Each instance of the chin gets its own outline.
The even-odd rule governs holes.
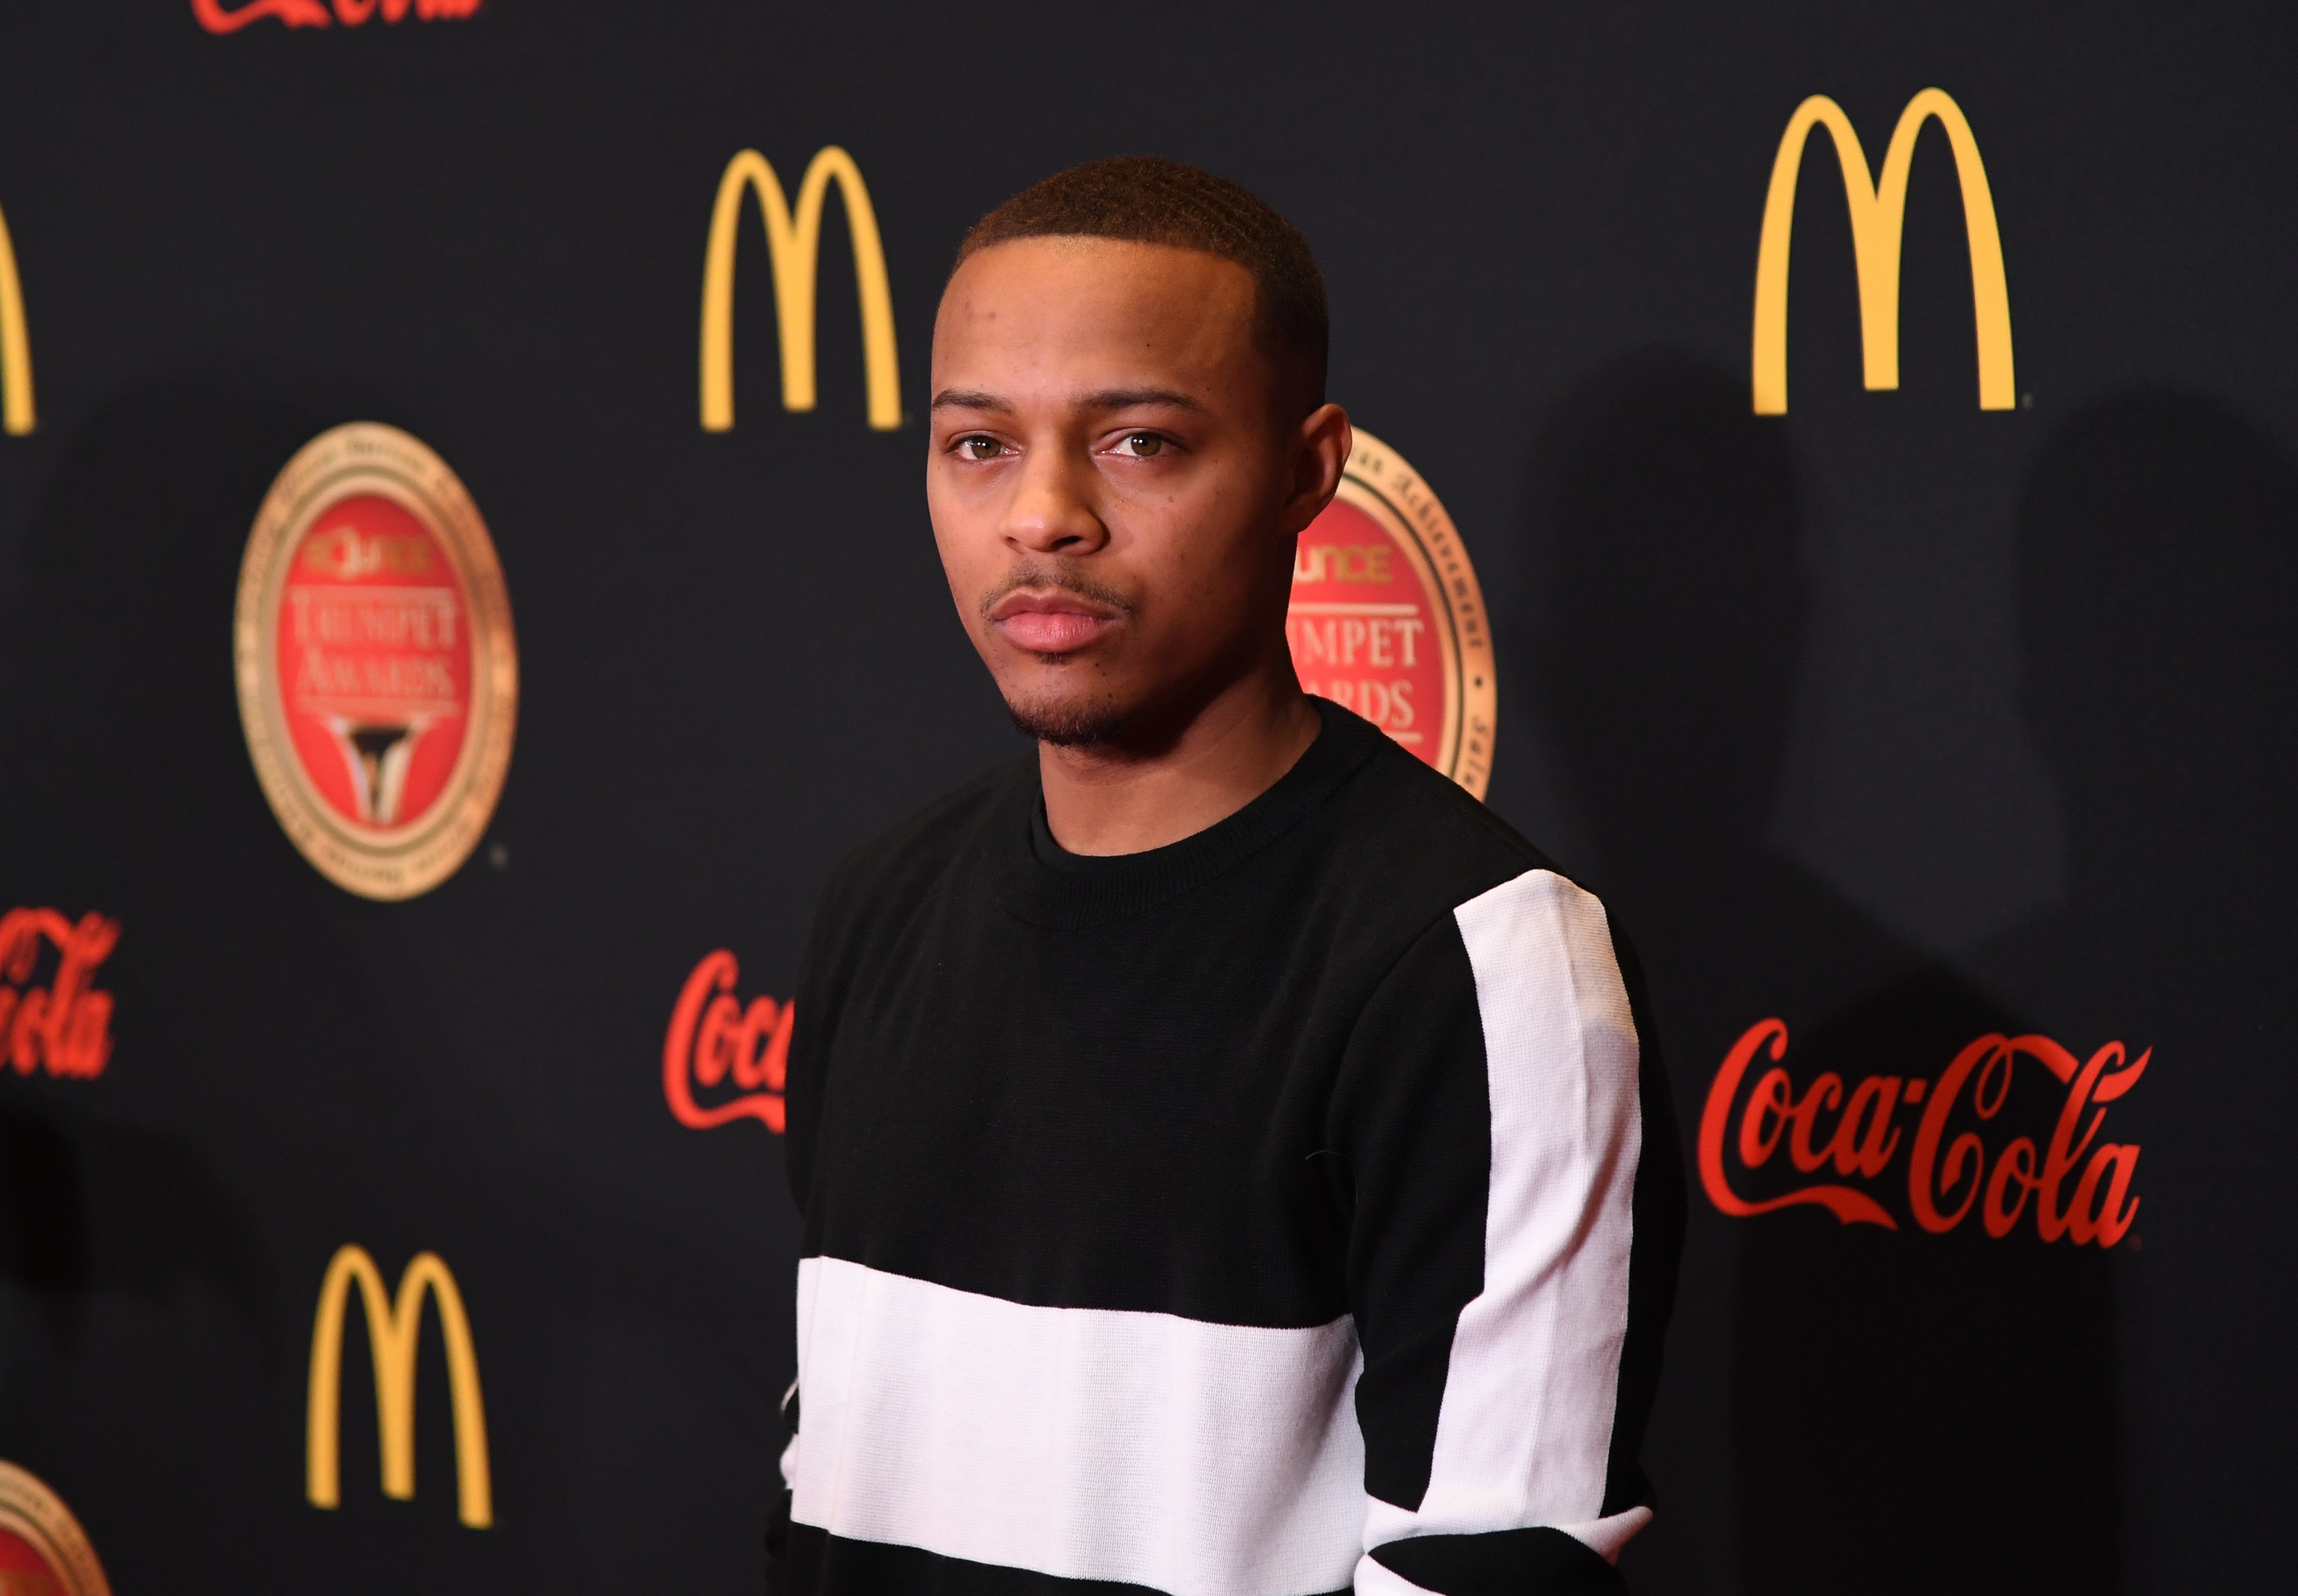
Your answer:
[[[1016,729],[1039,742],[1064,747],[1091,746],[1119,736],[1127,720],[1126,707],[1108,699],[1058,695],[1027,697],[1009,695],[1005,702]]]

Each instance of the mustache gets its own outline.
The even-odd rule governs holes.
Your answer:
[[[1014,591],[1024,588],[1055,588],[1105,606],[1121,615],[1131,616],[1136,607],[1118,592],[1062,564],[1029,561],[1018,565],[982,596],[977,608],[985,625],[997,605]]]

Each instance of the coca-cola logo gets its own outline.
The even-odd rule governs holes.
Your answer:
[[[1896,1169],[1904,1174],[1905,1212],[1922,1230],[1943,1235],[1974,1213],[1989,1238],[2005,1238],[2029,1213],[2040,1240],[2113,1247],[2129,1234],[2140,1202],[2132,1190],[2140,1147],[2099,1139],[2108,1107],[2136,1086],[2151,1062],[2151,1048],[2130,1059],[2121,1041],[2107,1041],[2084,1060],[2046,1035],[1983,1034],[1957,1052],[1936,1080],[1871,1074],[1848,1090],[1839,1073],[1823,1071],[1799,1088],[1787,1067],[1788,1027],[1776,1017],[1752,1025],[1731,1049],[1710,1088],[1700,1122],[1697,1160],[1706,1195],[1723,1213],[1744,1219],[1804,1204],[1824,1207],[1842,1222],[1901,1227],[1879,1194]],[[2032,1075],[2038,1067],[2062,1094],[2047,1139],[2021,1134],[1991,1144],[1988,1136],[2010,1097],[2015,1075]],[[1799,1179],[1828,1172],[1836,1176],[1757,1197],[1742,1194],[1781,1183],[1783,1164]],[[1761,1054],[1771,1065],[1745,1085]]]
[[[121,929],[117,922],[90,911],[75,923],[54,909],[16,908],[0,916],[0,1043],[4,1043],[4,1061],[24,1076],[42,1068],[56,1078],[93,1079],[103,1074],[112,1051],[110,1024],[114,1000],[92,985],[95,972],[114,948]],[[30,984],[44,963],[43,950],[52,947],[56,954],[45,986]]]
[[[692,1129],[709,1129],[742,1117],[755,1117],[778,1135],[785,1129],[784,1083],[795,1004],[763,995],[743,1002],[734,993],[740,968],[733,952],[722,949],[707,955],[690,975],[674,1008],[663,1050],[663,1087],[666,1103],[677,1122]],[[697,1090],[717,1100],[705,1103]]]
[[[359,27],[372,20],[396,24],[411,15],[421,21],[467,19],[478,10],[483,0],[332,0],[332,6],[318,0],[244,0],[235,7],[221,0],[192,0],[192,11],[201,28],[211,34],[230,34],[258,21],[270,18],[289,28],[343,26]]]

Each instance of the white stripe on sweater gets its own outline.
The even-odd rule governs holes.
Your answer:
[[[1346,1318],[1309,1329],[1218,1325],[1168,1314],[1027,1305],[816,1256],[799,1267],[800,1430],[784,1465],[794,1485],[793,1519],[846,1538],[911,1546],[953,1557],[1069,1577],[1137,1584],[1178,1596],[1299,1596],[1349,1584],[1364,1510],[1362,1446],[1352,1401],[1358,1364],[1354,1328]]]
[[[1417,1511],[1370,1501],[1365,1548],[1412,1535],[1474,1534],[1542,1526],[1566,1528],[1608,1557],[1642,1524],[1632,1513],[1600,1520],[1628,1306],[1631,1201],[1641,1143],[1637,1037],[1601,903],[1555,873],[1536,869],[1469,901],[1455,912],[1475,976],[1485,1045],[1492,1121],[1484,1290],[1462,1310],[1451,1353],[1427,1491]]]

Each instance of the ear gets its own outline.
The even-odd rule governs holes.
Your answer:
[[[1348,416],[1340,406],[1326,402],[1299,423],[1291,441],[1292,465],[1290,491],[1280,521],[1286,536],[1296,538],[1322,511],[1335,496],[1352,445],[1352,431]]]

